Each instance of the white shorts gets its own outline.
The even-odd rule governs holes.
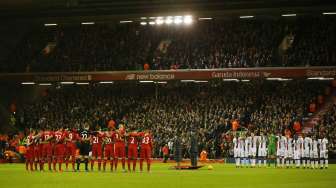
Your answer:
[[[246,157],[245,156],[245,151],[243,150],[239,150],[240,152],[239,156],[242,158]]]
[[[328,151],[321,151],[320,154],[320,159],[328,159]]]
[[[285,157],[288,158],[293,158],[293,151],[291,150],[289,150],[285,152]]]
[[[266,157],[267,156],[267,152],[266,149],[259,149],[258,152],[258,157]]]
[[[294,150],[294,158],[295,160],[299,160],[301,157],[301,152],[299,151]]]
[[[310,154],[309,150],[304,150],[303,155],[304,158],[310,158]]]
[[[310,152],[310,158],[313,159],[318,159],[319,158],[318,153],[317,151],[314,151]]]
[[[238,149],[234,149],[234,158],[240,157],[240,150]]]
[[[277,150],[277,157],[284,157],[285,155],[285,150],[283,149],[279,149],[281,150]]]
[[[249,151],[249,156],[256,157],[256,148],[251,148]]]

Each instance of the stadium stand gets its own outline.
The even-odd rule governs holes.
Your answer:
[[[10,54],[6,63],[2,65],[1,72],[46,72],[69,71],[100,71],[135,70],[200,69],[247,67],[312,66],[322,66],[335,65],[336,61],[335,46],[335,18],[322,16],[304,16],[292,19],[276,18],[271,19],[225,20],[199,21],[190,26],[143,26],[138,23],[122,24],[69,25],[60,25],[56,27],[38,27],[28,33],[17,46],[14,52]]]

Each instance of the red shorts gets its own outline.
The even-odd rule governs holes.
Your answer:
[[[42,149],[42,156],[45,157],[52,157],[52,146],[49,142],[48,144],[43,144]]]
[[[25,156],[27,160],[31,160],[34,159],[34,148],[36,147],[32,146],[28,146],[26,151]]]
[[[104,157],[107,158],[114,158],[114,144],[107,144],[106,146],[105,144],[104,151]]]
[[[125,143],[121,142],[117,142],[115,145],[115,157],[120,158],[125,158]]]
[[[128,158],[130,158],[137,159],[138,155],[138,149],[136,145],[129,145],[128,148]]]
[[[69,142],[71,143],[67,143],[66,146],[66,156],[70,156],[75,157],[76,155],[76,147],[75,143]]]
[[[93,144],[92,147],[92,157],[102,157],[102,145],[100,144]]]
[[[42,158],[42,147],[39,146],[41,145],[36,145],[34,148],[34,158],[37,159],[37,160]]]
[[[65,146],[66,145],[62,144],[59,143],[55,145],[54,150],[54,155],[57,157],[64,157],[65,155]]]
[[[151,154],[152,152],[150,147],[145,145],[146,146],[142,145],[141,148],[140,154],[140,158],[144,159],[148,159],[151,158]]]

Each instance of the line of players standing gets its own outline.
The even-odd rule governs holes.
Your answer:
[[[122,166],[122,170],[126,172],[125,166],[126,160],[126,145],[127,149],[128,158],[127,162],[128,166],[128,171],[135,171],[138,157],[138,148],[140,145],[140,171],[143,171],[143,161],[146,160],[147,164],[147,171],[150,171],[151,156],[153,144],[151,133],[147,130],[140,132],[134,132],[126,133],[124,126],[122,124],[116,131],[113,127],[107,131],[91,130],[88,124],[85,124],[82,130],[65,130],[62,128],[52,131],[48,129],[39,131],[31,130],[30,134],[27,137],[26,143],[27,147],[26,158],[26,169],[31,171],[38,170],[38,164],[40,170],[44,171],[44,164],[48,163],[48,169],[51,170],[57,171],[56,165],[58,162],[58,171],[62,172],[62,165],[65,161],[66,170],[68,170],[69,163],[72,163],[72,171],[79,171],[81,162],[85,162],[85,170],[88,171],[88,163],[91,162],[91,172],[94,168],[95,162],[98,162],[98,170],[101,170],[102,164],[105,172],[107,163],[110,162],[110,171],[116,171],[118,166],[118,160],[121,160]],[[79,155],[75,153],[78,148],[79,150]],[[77,167],[75,170],[75,163],[77,163]]]
[[[302,135],[296,136],[296,138],[287,137],[280,134],[276,136],[274,134],[270,134],[267,136],[262,133],[258,136],[254,135],[254,132],[249,134],[240,136],[236,135],[233,140],[234,149],[233,150],[236,167],[250,166],[255,168],[258,159],[258,167],[262,166],[266,167],[266,164],[275,163],[277,167],[282,168],[286,166],[287,168],[295,166],[297,168],[303,167],[304,168],[328,168],[328,139],[322,136],[319,140],[316,136],[311,137]]]

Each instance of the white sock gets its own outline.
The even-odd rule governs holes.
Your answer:
[[[264,164],[265,168],[267,164],[267,160],[265,159],[264,159]]]
[[[258,165],[260,168],[262,161],[260,158],[258,162],[259,165]]]
[[[324,160],[321,159],[320,162],[320,167],[323,168],[324,167],[323,164]]]
[[[282,167],[284,167],[285,161],[285,159],[284,158],[280,159],[282,160]]]
[[[306,160],[302,160],[303,166],[304,167],[306,167],[306,162],[305,164]]]
[[[316,160],[315,163],[315,168],[318,168],[318,160]]]
[[[237,158],[237,163],[239,167],[240,165],[240,158]]]
[[[328,159],[325,159],[325,167],[328,168]]]
[[[277,158],[277,167],[280,167],[280,158]]]

